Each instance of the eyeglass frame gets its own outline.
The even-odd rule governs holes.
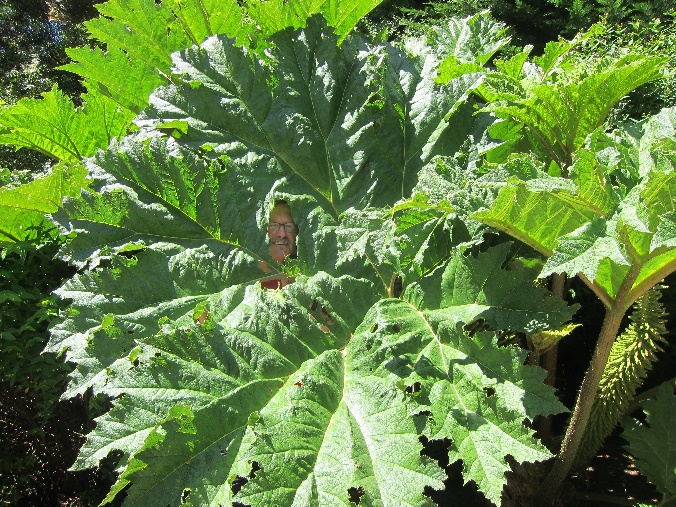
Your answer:
[[[267,226],[267,231],[272,234],[277,233],[282,226],[287,234],[298,234],[298,226],[293,222],[280,223],[276,222],[270,222]],[[292,229],[290,231],[288,226]]]

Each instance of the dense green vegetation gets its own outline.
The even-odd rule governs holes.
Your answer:
[[[674,351],[655,285],[674,270],[674,126],[672,72],[673,13],[654,21],[649,4],[636,11],[617,3],[595,9],[562,3],[520,4],[408,6],[383,39],[378,11],[361,25],[362,38],[349,32],[378,2],[303,5],[292,1],[242,6],[202,0],[152,3],[139,1],[101,4],[105,17],[88,22],[86,28],[108,47],[71,49],[69,69],[83,77],[87,93],[66,95],[54,89],[39,99],[26,98],[0,112],[0,141],[58,160],[47,176],[7,170],[0,194],[3,273],[3,432],[13,437],[10,453],[2,457],[2,500],[23,503],[123,501],[127,503],[269,505],[430,503],[444,486],[444,471],[429,454],[463,462],[462,482],[471,481],[493,504],[549,503],[575,460],[584,465],[578,445],[591,435],[597,448],[634,404],[628,393],[639,392],[649,370]],[[575,328],[570,322],[587,292],[599,299],[607,313],[577,403],[565,400],[573,413],[560,452],[554,438],[543,447],[533,429],[545,416],[566,411],[535,365]],[[667,383],[655,400],[645,401],[647,422],[623,422],[631,451],[666,505],[674,495],[668,413],[675,401]],[[300,224],[299,263],[274,269],[292,270],[298,282],[277,293],[258,289],[259,261],[266,259],[263,229],[270,203],[281,197],[290,202]],[[550,31],[570,35],[607,11],[606,23],[574,41],[519,47],[532,30],[509,42],[510,30],[482,14],[460,21],[450,15],[471,15],[488,6],[497,15],[539,19]],[[74,465],[92,493],[78,496],[73,473],[65,471],[87,431],[89,435]],[[393,299],[391,281],[400,277],[404,294]],[[529,462],[539,463],[536,474],[518,475]],[[39,450],[62,444],[61,458]],[[535,279],[553,279],[553,296]],[[630,326],[623,318],[636,301]],[[565,276],[578,279],[574,295]],[[70,402],[55,403],[62,388]]]

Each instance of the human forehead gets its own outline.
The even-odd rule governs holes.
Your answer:
[[[281,210],[273,210],[270,216],[269,221],[279,223],[295,223],[293,219],[289,213],[285,211]]]

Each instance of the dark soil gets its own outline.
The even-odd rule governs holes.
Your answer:
[[[85,507],[98,505],[112,485],[112,473],[104,468],[81,471],[69,471],[76,458],[77,453],[93,423],[88,416],[89,412],[86,401],[79,397],[59,403],[44,425],[38,425],[37,407],[36,400],[26,393],[12,388],[3,383],[0,387],[0,440],[2,444],[0,451],[0,504],[21,507]]]
[[[572,475],[569,481],[574,491],[574,505],[582,507],[602,507],[606,505],[636,505],[636,503],[657,504],[660,496],[655,487],[646,480],[636,469],[633,458],[623,449],[624,441],[619,437],[613,435],[599,453],[592,461],[585,470]]]

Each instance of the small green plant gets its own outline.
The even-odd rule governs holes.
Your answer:
[[[42,400],[41,418],[48,416],[59,396],[67,369],[64,364],[52,355],[40,355],[48,337],[47,326],[58,314],[58,300],[52,292],[70,273],[64,264],[51,260],[64,239],[54,234],[54,229],[48,230],[41,228],[35,233],[35,240],[30,243],[20,243],[4,247],[0,252],[0,303],[2,310],[0,317],[0,361],[1,381],[13,389],[22,391]]]
[[[676,437],[674,433],[673,417],[676,410],[676,397],[674,393],[674,381],[663,383],[658,390],[654,399],[645,400],[641,404],[646,416],[645,424],[633,418],[625,418],[623,425],[625,430],[622,435],[629,443],[627,448],[637,459],[637,468],[650,482],[654,484],[663,496],[659,505],[665,507],[676,504]]]
[[[51,437],[47,435],[49,421],[53,419],[59,398],[71,369],[53,354],[41,354],[48,339],[48,325],[55,321],[60,303],[53,291],[71,272],[64,263],[53,260],[53,256],[64,240],[53,228],[40,227],[32,232],[33,241],[16,243],[0,249],[0,421],[0,432],[3,436],[3,447],[0,451],[0,500],[14,504],[27,497],[40,498],[39,491],[55,480],[46,464],[50,452],[45,444]]]

